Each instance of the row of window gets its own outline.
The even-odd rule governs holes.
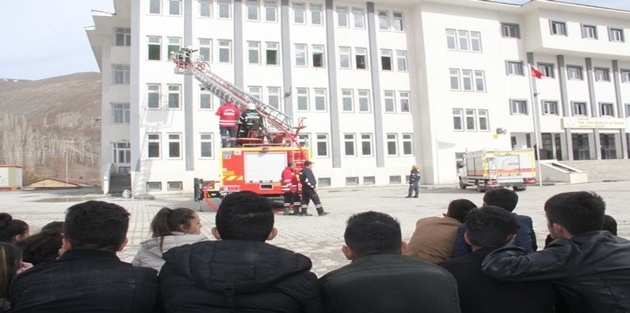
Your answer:
[[[517,99],[510,99],[510,111],[512,115],[529,115],[528,102],[527,100]],[[571,116],[584,116],[595,115],[593,114],[589,114],[590,108],[586,101],[571,101],[570,104]],[[557,116],[561,114],[559,108],[558,101],[552,100],[541,100],[541,113],[544,115],[555,115]],[[617,117],[615,103],[603,102],[598,103],[599,112],[598,116],[607,117]],[[626,116],[630,116],[630,103],[625,104]]]
[[[450,82],[450,89],[454,91],[486,92],[485,72],[481,70],[449,68]]]
[[[516,75],[521,76],[525,75],[524,62],[522,61],[506,61],[506,75]],[[566,65],[567,79],[572,80],[584,80],[584,71],[582,66],[576,65]],[[595,81],[602,82],[610,82],[611,80],[610,69],[603,67],[594,67],[593,70]],[[538,63],[537,67],[544,77],[555,78],[555,66],[551,63]],[[626,69],[620,69],[621,82],[625,83],[630,83],[630,70]]]
[[[453,108],[452,111],[453,122],[453,126],[455,131],[489,131],[490,128],[489,123],[489,119],[488,110],[484,109]]]
[[[448,29],[447,27],[446,31],[447,47],[450,50],[466,51],[475,52],[482,52],[482,46],[481,33],[478,31],[473,31],[453,29]]]
[[[516,38],[521,38],[520,25],[513,23],[501,23],[502,35],[503,37]],[[567,27],[566,22],[550,20],[549,24],[550,28],[551,35],[568,36]],[[581,24],[581,36],[585,39],[599,39],[598,31],[599,27],[595,25]],[[608,40],[611,42],[625,42],[624,29],[621,28],[607,27]]]

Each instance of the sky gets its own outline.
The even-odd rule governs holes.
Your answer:
[[[0,78],[6,78],[36,80],[80,72],[99,72],[98,67],[85,32],[85,27],[94,25],[91,14],[91,10],[98,10],[108,12],[113,12],[113,0],[24,0],[12,1],[2,0],[0,11],[0,41],[4,51],[0,52]],[[630,10],[630,0],[566,0],[570,2]],[[516,3],[520,4],[527,1],[519,0],[503,0],[500,2]]]

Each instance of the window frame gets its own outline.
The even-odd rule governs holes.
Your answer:
[[[523,76],[525,75],[524,68],[524,62],[522,61],[517,61],[507,60],[506,63],[506,75],[509,76]]]
[[[542,115],[549,116],[559,116],[559,110],[558,101],[554,100],[541,100],[541,111]]]
[[[313,100],[314,98],[313,104],[313,108],[315,112],[327,112],[328,109],[327,104],[327,89],[325,88],[313,88]],[[320,99],[322,99],[324,107],[325,108],[321,109],[319,107],[318,99],[322,98]]]
[[[389,11],[385,10],[379,10],[377,11],[378,25],[378,30],[381,31],[390,31],[391,26],[390,24],[389,15]]]
[[[277,2],[276,0],[264,0],[264,7],[265,17],[264,21],[274,23],[278,21],[278,17]],[[272,13],[271,16],[273,16],[272,20],[271,18],[270,20],[270,13]]]
[[[568,80],[584,80],[583,72],[583,68],[582,66],[574,65],[566,65],[567,79]],[[578,74],[576,75],[571,75],[573,74]]]
[[[232,62],[232,40],[224,39],[219,39],[217,40],[218,48],[218,57],[217,59],[218,63],[222,63],[231,64]],[[226,61],[221,58],[223,58],[222,51],[224,51],[227,50],[227,56],[228,60]]]
[[[370,90],[368,89],[358,89],[357,92],[357,112],[362,113],[370,113],[371,111],[371,101]]]
[[[301,44],[295,43],[297,44],[294,44],[295,49],[295,53],[294,58],[296,67],[308,67],[309,63],[308,52],[308,45],[306,44]],[[298,62],[300,54],[301,55],[303,56],[303,64],[299,64]]]
[[[387,133],[386,136],[386,152],[388,156],[398,156],[398,144],[399,146],[398,139],[398,134],[394,133]],[[393,154],[392,152],[393,149]]]
[[[598,38],[597,26],[593,25],[585,24],[581,24],[581,31],[582,39],[592,39],[597,40]]]
[[[296,111],[304,112],[308,112],[310,108],[310,105],[309,88],[301,87],[297,87],[296,90]],[[305,106],[304,108],[300,108],[301,104],[301,99],[302,99]]]
[[[368,59],[367,61],[368,56],[367,52],[367,48],[361,47],[355,47],[354,51],[355,53],[355,68],[358,69],[364,70],[368,69]],[[359,62],[361,57],[363,62]],[[363,67],[360,67],[361,63]]]
[[[131,28],[119,27],[115,27],[114,30],[114,46],[121,47],[127,47],[131,46]]]
[[[147,14],[154,15],[158,15],[162,14],[162,0],[150,0],[149,5],[149,13]],[[156,12],[153,12],[155,8],[157,8]]]
[[[352,19],[353,23],[352,24],[353,28],[360,29],[365,29],[365,13],[363,9],[361,8],[352,7],[351,12],[352,10]]]
[[[364,157],[369,157],[373,156],[373,137],[371,133],[362,133],[360,134],[360,138],[361,148],[360,155]],[[366,153],[365,152],[366,147],[369,151],[370,152]]]
[[[477,109],[478,129],[480,131],[488,131],[490,130],[489,117],[489,110],[485,109]],[[483,124],[485,124],[485,127],[482,127]]]
[[[450,90],[453,91],[457,91],[461,90],[461,69],[457,68],[449,68],[449,80]],[[456,83],[456,86],[454,86],[454,83]]]
[[[180,0],[168,0],[169,5],[168,14],[166,15],[171,16],[181,16],[182,12],[182,1]],[[173,12],[176,11],[175,13]],[[175,3],[175,7],[174,5]]]
[[[265,42],[265,65],[280,65],[280,44],[277,42]]]
[[[614,103],[608,102],[599,102],[598,105],[599,109],[600,117],[615,117],[615,108]]]
[[[396,113],[396,92],[393,90],[383,90],[383,108],[385,113]]]
[[[543,77],[551,78],[554,79],[555,77],[555,64],[551,63],[538,62],[537,67],[539,72],[540,71],[543,75]]]
[[[551,35],[562,36],[568,36],[567,27],[566,22],[565,22],[550,20],[550,31]]]
[[[355,111],[354,97],[354,93],[353,89],[341,89],[341,111],[346,113]]]
[[[526,99],[510,99],[510,115],[514,115],[525,116],[529,115],[529,111],[528,102]]]
[[[268,87],[267,88],[267,104],[272,107],[281,112],[282,112],[282,98],[281,87],[275,86],[270,86]],[[277,106],[273,104],[277,102]]]
[[[112,85],[129,85],[130,83],[130,65],[126,64],[112,64]]]
[[[162,38],[161,36],[147,36],[147,61],[159,61],[161,60]],[[152,54],[156,54],[154,53],[157,52],[157,57],[156,59],[154,55],[152,58]],[[153,39],[156,42],[152,42]],[[157,50],[154,49],[157,47]]]
[[[213,0],[199,0],[199,7],[198,5],[199,13],[199,17],[204,18],[212,18],[213,16]],[[204,15],[204,11],[206,11],[209,13],[206,15]]]
[[[260,64],[261,54],[261,42],[257,41],[247,41],[247,47],[248,55],[247,60],[248,64]],[[255,54],[255,62],[252,62],[252,58],[254,55],[252,54]]]
[[[161,159],[161,134],[159,133],[146,133],[147,143],[147,159]],[[157,153],[157,155],[154,154]]]
[[[309,3],[310,15],[310,21],[311,25],[315,25],[322,26],[323,24],[324,15],[323,14],[322,5],[320,4],[311,3],[310,5]],[[315,17],[317,16],[319,20],[316,23]]]
[[[323,45],[322,45],[315,44],[311,45],[311,55],[312,67],[317,68],[325,68],[326,59],[325,56],[325,46]],[[317,62],[317,57],[318,51],[321,51],[320,56],[321,54],[321,65],[318,66],[319,62]]]
[[[612,42],[618,42],[623,43],[625,42],[625,38],[624,29],[620,28],[609,27],[608,30],[609,41]]]
[[[571,101],[571,112],[572,116],[589,116],[588,103],[585,101]],[[578,112],[580,111],[585,111],[582,113]]]
[[[348,46],[339,46],[339,68],[344,69],[352,69],[352,48]],[[347,62],[345,66],[344,65],[344,57]]]
[[[405,31],[404,20],[404,16],[403,12],[396,11],[392,11],[392,21],[393,27],[395,32],[403,32]]]
[[[611,80],[610,74],[610,70],[609,68],[599,67],[594,67],[593,72],[594,77],[596,82],[610,82]]]
[[[181,159],[182,157],[182,137],[181,133],[168,133],[167,136],[168,151],[167,155],[167,159]]]
[[[344,145],[343,152],[345,157],[355,157],[357,156],[356,145],[356,135],[353,133],[344,133],[343,136],[343,147]]]
[[[342,28],[349,28],[350,26],[349,15],[349,11],[348,7],[342,6],[336,6],[335,12],[336,12],[337,23],[337,27]],[[344,21],[344,23],[342,26],[342,21]]]
[[[457,132],[461,132],[465,131],[464,120],[464,112],[463,108],[452,108],[453,128],[453,130]]]
[[[199,38],[198,41],[199,49],[198,56],[201,57],[201,60],[206,62],[211,63],[213,59],[212,39],[208,38]]]
[[[260,8],[259,1],[257,0],[245,0],[244,2],[246,8],[245,12],[246,12],[245,16],[245,20],[248,21],[260,21]],[[252,19],[252,15],[256,15],[253,17]]]
[[[161,84],[153,83],[148,83],[146,84],[147,88],[147,108],[148,110],[155,109],[160,109],[161,107],[162,102],[161,95]],[[156,106],[152,106],[151,95],[155,93],[156,97],[157,104]],[[151,87],[156,87],[154,88]]]
[[[110,103],[112,112],[111,121],[112,124],[121,125],[126,125],[130,124],[130,103],[114,102],[115,103]]]
[[[515,38],[519,39],[521,38],[520,29],[520,25],[516,23],[511,23],[503,22],[501,23],[502,33],[502,37],[505,38]]]
[[[393,71],[393,53],[391,49],[380,49],[381,66],[381,70],[384,71]],[[386,59],[389,59],[389,68],[386,68]]]
[[[329,157],[329,137],[327,133],[316,133],[315,137],[316,147],[316,157]],[[323,154],[321,150],[321,148],[320,150],[322,144],[325,150]]]
[[[403,72],[407,72],[408,70],[407,55],[407,51],[405,50],[396,50],[396,60],[397,70]],[[402,63],[404,68],[401,69],[401,61]]]
[[[232,1],[230,0],[218,0],[217,3],[217,18],[222,19],[231,19],[232,17]],[[227,12],[227,16],[223,14]],[[225,10],[227,11],[222,11]]]
[[[410,113],[410,92],[408,91],[400,91],[398,92],[399,106],[399,111],[397,112],[404,113]]]
[[[630,83],[630,69],[620,69],[619,74],[620,72],[621,83]]]
[[[306,24],[306,7],[305,3],[301,2],[293,2],[292,5],[292,9],[293,17],[292,22],[295,24],[302,24],[302,25]],[[301,17],[301,21],[297,21],[299,17]]]
[[[465,127],[466,131],[477,131],[477,113],[475,109],[468,108],[464,108],[464,115]]]
[[[402,151],[401,151],[403,156],[410,156],[414,154],[413,139],[413,134],[411,133],[402,133],[401,136],[402,147]]]
[[[166,107],[167,109],[176,110],[181,109],[182,105],[182,85],[180,84],[167,84],[167,102]],[[174,99],[176,99],[176,105],[175,107],[171,102]],[[173,95],[176,95],[176,98],[174,97],[172,98]]]

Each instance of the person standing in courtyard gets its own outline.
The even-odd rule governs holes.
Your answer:
[[[325,212],[321,203],[319,196],[317,192],[317,181],[312,171],[313,162],[309,161],[305,161],[304,166],[300,174],[300,180],[302,187],[302,202],[300,214],[302,216],[309,216],[312,214],[306,213],[311,199],[315,205],[317,211],[319,216],[323,216],[328,214],[328,212]]]
[[[299,208],[300,204],[297,205],[297,207],[293,207],[293,213],[290,208],[296,204],[294,203],[299,203],[299,196],[297,188],[296,168],[296,164],[293,162],[288,162],[287,167],[282,171],[281,178],[282,182],[281,184],[281,188],[283,192],[283,203],[284,215],[299,215]]]
[[[419,182],[421,178],[419,171],[419,166],[415,164],[412,167],[409,177],[409,187],[408,194],[405,198],[418,198],[419,192]]]

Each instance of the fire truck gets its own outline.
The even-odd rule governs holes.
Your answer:
[[[221,149],[219,164],[221,174],[219,180],[205,180],[201,178],[194,178],[194,201],[204,201],[215,210],[219,209],[211,199],[222,198],[229,193],[241,191],[252,191],[268,197],[278,197],[282,196],[280,177],[282,171],[289,161],[295,163],[299,171],[303,166],[304,162],[309,159],[309,150],[300,146],[298,139],[300,130],[304,128],[304,120],[300,118],[297,125],[293,125],[292,119],[277,108],[264,103],[257,98],[211,72],[209,64],[197,58],[193,58],[194,49],[186,48],[171,55],[171,59],[175,64],[175,74],[193,75],[203,86],[207,90],[223,101],[230,101],[243,111],[247,108],[254,109],[258,114],[259,120],[251,124],[249,129],[240,124],[235,147]]]

